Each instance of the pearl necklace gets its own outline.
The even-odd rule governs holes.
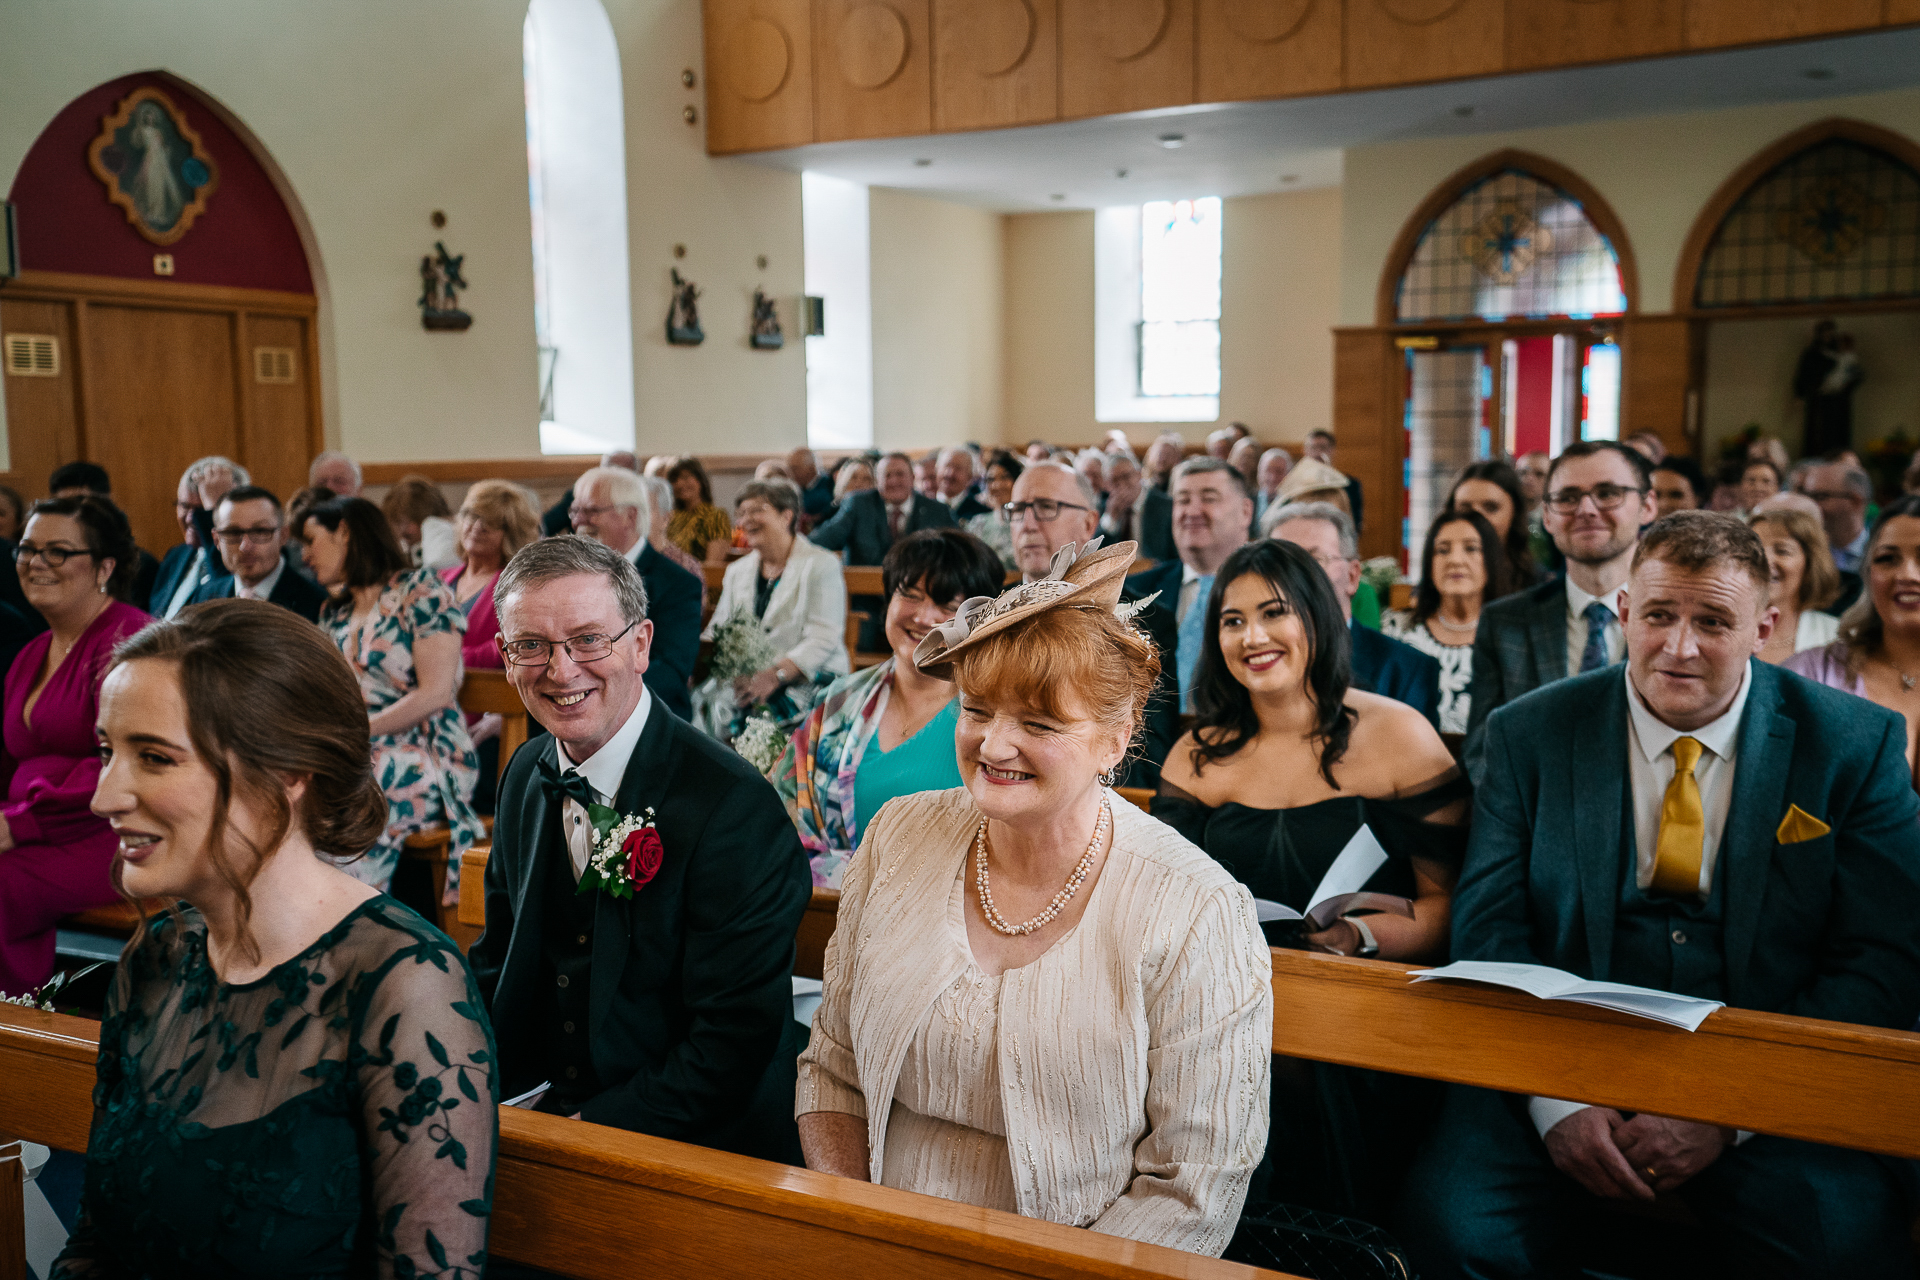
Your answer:
[[[977,832],[975,844],[976,884],[983,916],[991,928],[1006,936],[1019,936],[1032,933],[1046,926],[1066,908],[1088,876],[1110,818],[1110,808],[1104,797],[1093,835],[1084,855],[1078,862],[1061,890],[1056,893],[1042,912],[1025,923],[1015,925],[1007,922],[994,905],[989,887],[987,856],[987,819],[983,816]]]

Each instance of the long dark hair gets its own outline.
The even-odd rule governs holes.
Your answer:
[[[1439,610],[1441,603],[1440,591],[1434,581],[1433,564],[1438,533],[1446,525],[1467,522],[1480,538],[1482,563],[1486,579],[1482,597],[1483,605],[1507,594],[1512,589],[1505,554],[1488,520],[1479,511],[1451,510],[1442,513],[1434,519],[1427,533],[1420,562],[1422,578],[1416,591],[1412,615],[1414,624],[1423,624]]]
[[[1497,593],[1489,589],[1487,600],[1496,599],[1510,589],[1532,585],[1540,579],[1542,573],[1533,558],[1529,544],[1528,509],[1518,474],[1511,464],[1499,459],[1489,459],[1469,464],[1459,472],[1448,492],[1447,512],[1455,512],[1454,496],[1462,483],[1474,480],[1489,482],[1501,488],[1509,498],[1513,512],[1504,544],[1505,561],[1511,578],[1511,587],[1504,587]]]
[[[349,537],[344,567],[345,579],[333,596],[335,604],[347,599],[355,588],[386,584],[397,574],[412,567],[382,510],[367,499],[350,497],[319,503],[301,516],[301,532],[308,522],[317,522],[330,532],[337,532],[344,523]]]
[[[1357,716],[1343,701],[1352,680],[1351,643],[1344,612],[1326,574],[1312,555],[1296,544],[1266,538],[1237,549],[1217,571],[1206,605],[1204,637],[1191,698],[1196,717],[1192,763],[1196,775],[1209,763],[1230,757],[1258,734],[1260,724],[1248,689],[1229,672],[1220,647],[1220,617],[1225,589],[1240,577],[1251,574],[1263,578],[1301,620],[1308,646],[1306,685],[1317,711],[1314,736],[1320,744],[1320,773],[1338,791],[1332,768],[1344,757]]]
[[[690,454],[681,458],[668,468],[665,477],[670,487],[682,474],[689,474],[695,477],[699,485],[701,494],[701,504],[706,505],[713,505],[712,487],[708,474],[699,459]],[[675,508],[680,510],[679,499],[676,495]]]
[[[1879,535],[1891,520],[1900,517],[1920,517],[1920,495],[1907,494],[1884,507],[1872,529],[1859,570],[1863,588],[1856,602],[1848,608],[1841,620],[1838,637],[1847,647],[1849,668],[1857,674],[1860,662],[1865,656],[1879,652],[1884,644],[1884,624],[1873,602],[1870,585],[1865,585],[1870,573],[1871,556]]]

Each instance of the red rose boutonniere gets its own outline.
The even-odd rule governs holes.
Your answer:
[[[599,888],[615,898],[631,898],[658,873],[664,856],[664,848],[654,824],[654,812],[650,807],[639,814],[621,818],[614,810],[596,805],[588,809],[595,833],[594,848],[576,891],[583,894]]]

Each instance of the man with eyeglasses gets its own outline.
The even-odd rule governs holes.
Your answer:
[[[662,714],[645,681],[653,635],[644,586],[630,559],[592,539],[565,536],[537,541],[516,554],[496,580],[495,599],[508,680],[552,739],[536,738],[514,756],[504,776],[485,880],[486,929],[468,957],[495,1032],[503,1098],[538,1092],[533,1110],[797,1165],[802,1160],[793,1113],[796,1058],[806,1039],[791,1006],[794,936],[812,892],[809,862],[776,791],[750,764],[675,715]],[[614,852],[619,882],[610,890],[591,861],[608,843],[609,822],[632,823],[633,852]]]
[[[174,512],[184,540],[163,557],[150,594],[148,612],[158,619],[171,618],[189,602],[195,592],[223,570],[214,552],[213,517],[220,499],[231,489],[252,482],[246,469],[224,457],[212,455],[198,459],[185,470],[178,484]]]
[[[287,536],[281,503],[270,490],[249,484],[229,490],[216,505],[213,530],[215,542],[226,571],[203,582],[190,597],[189,603],[231,598],[262,599],[316,622],[326,599],[324,590],[291,567],[285,555]]]
[[[1872,495],[1872,480],[1862,468],[1844,463],[1817,463],[1797,470],[1795,488],[1818,503],[1835,564],[1842,572],[1858,575],[1868,539],[1865,517]],[[1840,612],[1843,606],[1836,604],[1831,611]]]
[[[1566,562],[1565,575],[1487,605],[1482,612],[1473,653],[1472,701],[1462,763],[1477,786],[1484,771],[1484,734],[1487,717],[1499,707],[1535,689],[1567,677],[1610,666],[1622,660],[1626,645],[1619,604],[1642,529],[1654,520],[1657,511],[1650,494],[1651,465],[1641,453],[1614,441],[1581,441],[1570,446],[1551,464],[1546,487],[1543,525]]]

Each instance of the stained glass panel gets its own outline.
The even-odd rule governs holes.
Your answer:
[[[1739,199],[1715,233],[1702,262],[1694,302],[1701,307],[1765,305],[1920,296],[1920,174],[1883,152],[1853,141],[1834,139],[1816,145],[1781,164]]]
[[[1573,197],[1546,182],[1514,170],[1504,170],[1470,187],[1426,229],[1399,284],[1396,315],[1400,321],[1413,321],[1565,317],[1579,318],[1621,314],[1627,307],[1614,248]]]

